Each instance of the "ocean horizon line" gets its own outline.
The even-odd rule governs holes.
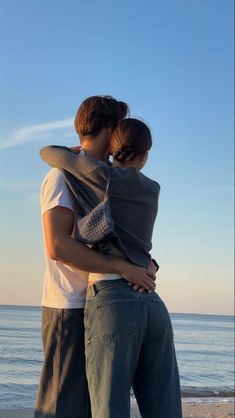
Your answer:
[[[194,312],[168,312],[172,315],[185,315],[204,316],[209,316],[226,317],[230,317],[234,318],[234,314],[230,314],[212,313]],[[7,307],[32,308],[37,308],[37,309],[42,307],[42,305],[32,305],[18,304],[4,303],[0,303],[0,307]]]

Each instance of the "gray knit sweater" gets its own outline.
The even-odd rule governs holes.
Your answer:
[[[111,241],[130,261],[140,266],[147,267],[151,258],[149,253],[152,247],[151,242],[154,224],[157,215],[160,187],[158,183],[152,180],[134,168],[123,169],[118,167],[112,166],[104,162],[95,160],[89,157],[82,156],[72,151],[68,148],[60,146],[47,146],[40,150],[41,157],[48,165],[64,170],[65,177],[68,185],[72,191],[78,205],[80,213],[84,216],[88,213],[98,204],[104,199],[107,181],[110,176],[110,184],[108,193],[112,216],[114,223],[114,232]]]

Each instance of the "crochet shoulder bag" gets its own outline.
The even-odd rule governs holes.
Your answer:
[[[86,215],[77,221],[77,238],[80,242],[91,245],[99,242],[106,238],[109,234],[113,232],[114,227],[114,223],[112,218],[111,211],[108,194],[110,183],[110,174],[107,181],[105,193],[103,201],[101,202]]]

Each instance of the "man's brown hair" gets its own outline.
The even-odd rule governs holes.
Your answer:
[[[74,125],[76,130],[80,137],[87,136],[96,136],[102,128],[111,128],[115,127],[118,122],[124,118],[129,114],[129,110],[128,106],[125,102],[119,101],[110,96],[91,96],[84,100],[80,106],[75,117]]]

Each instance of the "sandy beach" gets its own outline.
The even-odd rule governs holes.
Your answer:
[[[216,403],[210,404],[206,403],[202,403],[200,404],[184,404],[183,407],[184,414],[184,418],[223,418],[234,417],[234,404],[232,403],[228,404],[220,403],[222,404]]]
[[[235,417],[234,412],[234,403],[211,403],[213,404],[205,403],[184,403],[183,406],[183,417],[186,418],[230,418]],[[22,409],[20,410],[0,410],[0,418],[33,418],[33,409]],[[136,406],[132,404],[132,411],[131,418],[140,418],[140,416]]]

